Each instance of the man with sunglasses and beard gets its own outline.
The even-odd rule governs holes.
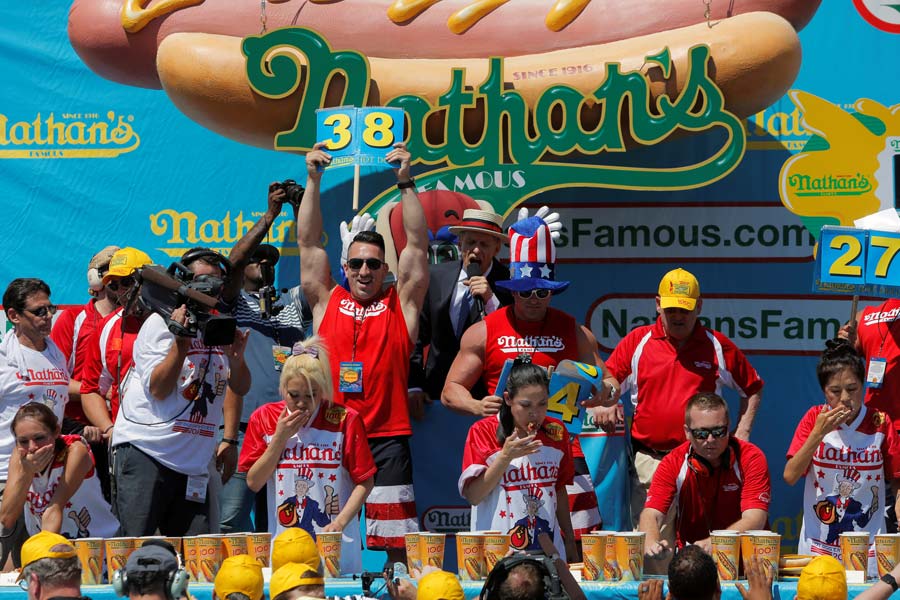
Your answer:
[[[763,381],[738,347],[722,333],[704,327],[698,320],[702,306],[699,282],[693,274],[681,268],[667,272],[660,281],[656,298],[656,310],[659,316],[656,323],[635,328],[619,342],[607,361],[610,371],[623,385],[622,394],[630,394],[634,412],[631,428],[631,440],[634,467],[631,472],[631,511],[635,526],[656,468],[662,458],[683,441],[683,432],[679,425],[689,398],[699,392],[721,393],[722,387],[731,387],[740,397],[739,419],[733,436],[747,442],[760,401]],[[599,408],[595,415],[601,424],[623,410],[619,407]],[[662,526],[662,536],[671,544],[673,540],[671,516]],[[665,574],[665,564],[648,564],[648,572]]]
[[[689,399],[684,414],[683,436],[687,439],[664,457],[655,472],[639,522],[639,530],[645,532],[645,558],[658,561],[670,559],[673,548],[661,537],[660,528],[670,510],[674,515],[675,544],[678,549],[691,543],[711,553],[710,532],[721,529],[745,531],[764,528],[767,522],[771,488],[767,462],[764,454],[756,445],[729,435],[729,413],[725,400],[713,393],[697,393]]]
[[[80,386],[81,404],[85,415],[89,422],[100,430],[102,437],[101,443],[90,444],[97,464],[97,471],[103,494],[107,501],[111,501],[111,486],[107,445],[112,436],[113,424],[118,413],[120,384],[132,366],[132,347],[142,324],[148,315],[137,300],[138,284],[135,273],[139,268],[152,263],[149,255],[135,248],[127,247],[118,250],[113,254],[101,280],[101,285],[117,308],[109,314],[95,327],[87,341]]]
[[[95,254],[90,260],[87,272],[90,300],[82,306],[64,309],[54,323],[51,333],[51,338],[66,358],[70,377],[69,390],[69,399],[65,409],[65,417],[62,423],[62,433],[69,434],[76,433],[82,435],[92,442],[100,441],[100,433],[90,423],[84,412],[81,401],[80,384],[83,378],[83,370],[88,353],[89,339],[99,325],[117,306],[115,293],[108,289],[101,279],[108,271],[110,261],[114,253],[119,250],[119,246],[107,246]]]
[[[377,470],[373,489],[366,503],[367,548],[385,550],[391,562],[405,562],[405,533],[418,531],[412,476],[412,465],[408,439],[412,432],[407,397],[409,359],[418,335],[419,317],[429,282],[427,253],[428,239],[426,222],[410,171],[410,154],[403,143],[396,144],[386,157],[387,161],[400,164],[395,170],[407,244],[398,257],[397,287],[383,288],[388,269],[384,259],[384,240],[378,233],[365,231],[357,234],[349,248],[344,270],[348,280],[348,289],[338,286],[332,277],[328,257],[322,245],[323,226],[319,192],[322,173],[317,169],[328,166],[331,160],[320,141],[306,156],[307,185],[297,216],[302,289],[313,310],[314,329],[324,340],[328,350],[334,384],[334,402],[353,408],[362,415]]]
[[[588,328],[578,324],[572,316],[550,307],[552,296],[568,289],[569,281],[555,281],[555,249],[549,224],[540,216],[532,216],[519,221],[510,227],[510,280],[495,282],[498,287],[513,294],[513,304],[498,310],[468,328],[460,341],[460,349],[449,371],[441,398],[443,404],[456,412],[481,417],[497,414],[504,399],[495,391],[506,360],[515,358],[521,353],[531,354],[533,363],[543,367],[554,366],[567,359],[598,366],[604,374],[604,385],[585,405],[591,407],[613,402],[619,383],[608,373],[598,353],[596,340]],[[601,523],[597,500],[583,452],[576,436],[572,444],[576,480],[567,489],[576,539]],[[472,396],[471,390],[480,380],[484,383],[489,395],[479,399]]]

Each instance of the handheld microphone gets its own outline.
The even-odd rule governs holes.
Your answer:
[[[477,262],[472,262],[467,265],[465,269],[467,277],[469,278],[482,275],[482,270],[480,266]],[[474,306],[481,319],[485,316],[484,300],[480,296],[472,294]]]

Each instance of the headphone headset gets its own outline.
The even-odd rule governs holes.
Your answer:
[[[189,579],[189,574],[182,567],[170,572],[166,576],[166,582],[164,588],[168,600],[177,600],[186,595]],[[129,586],[127,574],[124,568],[114,571],[111,582],[114,591],[117,596],[124,597],[129,595]]]
[[[542,574],[544,593],[545,600],[569,600],[569,596],[563,589],[554,560],[539,552],[533,553],[526,552],[501,559],[489,574],[480,594],[479,600],[492,600],[498,596],[499,588],[508,577],[511,570],[520,564],[527,563],[534,564]]]
[[[697,475],[703,477],[710,477],[716,470],[709,461],[701,456],[694,453],[693,448],[691,448],[686,459],[688,467]],[[727,446],[721,457],[720,468],[727,466],[728,469],[733,469],[734,465],[738,458],[739,452],[739,447],[737,442],[734,438],[730,438]]]
[[[98,292],[103,289],[102,277],[98,268],[89,268],[87,272],[87,279],[90,291]]]
[[[208,262],[214,262],[220,265],[223,271],[223,279],[227,279],[230,274],[233,267],[231,262],[220,253],[210,249],[204,248],[198,248],[187,251],[181,258],[181,264],[186,266],[195,261],[202,259]]]

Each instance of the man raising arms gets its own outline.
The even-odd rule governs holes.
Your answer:
[[[348,290],[336,285],[332,277],[328,257],[321,243],[323,231],[320,197],[321,166],[327,166],[331,159],[319,142],[306,156],[307,174],[306,190],[297,215],[302,289],[312,308],[314,328],[327,344],[335,385],[334,396],[336,403],[356,409],[363,417],[376,467],[375,486],[366,503],[367,544],[368,548],[386,550],[391,561],[405,561],[404,533],[418,530],[412,480],[412,467],[408,439],[412,432],[407,403],[407,384],[410,354],[417,338],[419,317],[429,282],[427,255],[428,240],[425,217],[409,172],[410,154],[401,142],[385,158],[400,165],[396,172],[407,244],[399,257],[396,288],[382,289],[388,269],[384,259],[384,239],[376,232],[360,232],[350,246],[344,268],[348,281]]]

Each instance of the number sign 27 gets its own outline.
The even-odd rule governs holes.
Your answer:
[[[858,285],[882,285],[893,286],[900,285],[900,260],[895,260],[900,252],[900,234],[896,233],[845,228],[826,228],[822,228],[822,234],[820,238],[821,266],[820,278],[823,282]]]

